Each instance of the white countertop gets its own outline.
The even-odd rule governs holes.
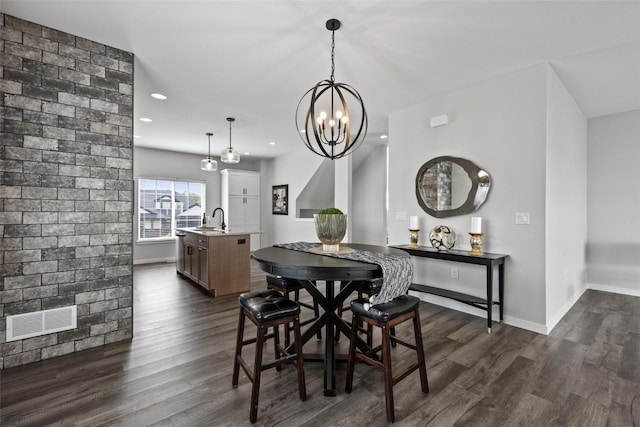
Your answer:
[[[176,230],[209,237],[225,236],[232,235],[260,234],[263,232],[261,231],[251,230],[247,230],[238,228],[231,230],[227,230],[223,231],[218,227],[194,227],[190,228],[177,228]]]

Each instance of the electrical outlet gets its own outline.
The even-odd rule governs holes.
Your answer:
[[[456,267],[452,268],[451,269],[451,278],[458,279],[459,277],[459,272],[458,268],[454,268]]]
[[[515,217],[515,224],[522,225],[529,225],[530,223],[530,213],[528,212],[516,212]]]

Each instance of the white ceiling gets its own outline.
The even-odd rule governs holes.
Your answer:
[[[387,130],[388,114],[423,102],[434,96],[461,89],[487,79],[547,61],[552,65],[588,118],[640,108],[640,1],[470,1],[360,0],[191,1],[10,0],[2,0],[2,12],[131,52],[136,55],[134,104],[136,145],[207,155],[206,132],[213,131],[212,150],[216,155],[229,141],[227,116],[235,117],[232,145],[240,152],[250,151],[251,157],[266,158],[281,155],[303,146],[295,127],[294,114],[300,97],[317,82],[330,76],[330,32],[324,28],[327,18],[340,18],[343,27],[336,32],[336,81],[353,85],[364,99],[370,122],[367,143],[376,143]],[[169,96],[167,101],[157,101],[148,95],[157,91]],[[144,116],[154,119],[151,124],[137,121]]]

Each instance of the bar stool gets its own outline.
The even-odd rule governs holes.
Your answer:
[[[238,386],[239,372],[240,365],[252,383],[250,414],[250,423],[255,423],[257,419],[259,390],[260,386],[261,372],[274,367],[279,371],[283,363],[294,363],[297,369],[299,394],[302,401],[306,401],[306,391],[299,318],[300,310],[299,304],[283,296],[274,289],[244,293],[239,296],[240,310],[232,382],[233,387]],[[285,325],[293,323],[293,328],[295,344],[295,354],[288,354],[279,343],[279,325]],[[256,343],[254,365],[252,370],[242,358],[242,349],[244,345]],[[262,360],[265,341],[273,337],[274,343],[275,361],[264,364]],[[255,338],[244,340],[244,331],[245,317],[250,320],[257,326],[257,334]],[[268,329],[273,326],[273,333],[268,335]]]
[[[394,422],[395,417],[394,412],[393,386],[406,377],[415,370],[419,370],[422,390],[425,394],[429,391],[419,316],[419,299],[409,295],[403,295],[390,302],[374,305],[367,310],[368,304],[368,299],[358,299],[351,302],[351,310],[353,314],[353,324],[361,320],[368,324],[382,328],[382,344],[364,353],[356,349],[356,342],[357,332],[356,328],[352,328],[348,357],[347,373],[345,391],[349,394],[352,390],[354,366],[357,361],[362,361],[383,371],[385,393],[387,422]],[[391,354],[391,340],[417,352],[417,362],[411,366],[404,372],[394,378],[392,371]],[[390,329],[413,318],[415,345],[406,342],[392,335]],[[377,354],[382,351],[382,360],[378,359]]]
[[[281,292],[286,298],[290,298],[290,293],[294,292],[294,298],[292,299],[302,307],[304,307],[314,311],[314,317],[301,322],[299,326],[304,326],[315,321],[319,318],[319,309],[317,301],[313,300],[313,304],[304,303],[299,301],[300,290],[304,288],[298,280],[294,279],[286,278],[279,276],[267,276],[267,284],[268,288]],[[290,335],[291,325],[288,324],[285,328],[285,347],[290,346]],[[321,330],[318,330],[317,334],[317,340],[322,338]]]

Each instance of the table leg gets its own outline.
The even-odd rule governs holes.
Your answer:
[[[304,280],[300,280],[301,284],[324,311],[317,320],[303,331],[301,337],[303,346],[313,337],[317,334],[317,332],[323,328],[326,323],[327,313],[327,301],[325,297],[317,288],[315,282]],[[294,342],[285,349],[289,352],[293,352],[295,347]]]
[[[335,383],[336,359],[335,350],[335,333],[343,333],[349,338],[351,329],[347,323],[336,314],[337,307],[342,306],[344,302],[353,291],[353,285],[350,281],[337,295],[335,295],[335,281],[326,281],[326,290],[324,295],[319,291],[313,282],[303,280],[301,283],[306,290],[310,293],[324,311],[320,318],[304,331],[301,338],[303,344],[307,342],[313,337],[320,328],[324,327],[325,331],[325,351],[322,359],[309,355],[305,355],[305,360],[323,361],[325,374],[324,383],[324,392],[325,396],[336,396]],[[356,344],[364,353],[370,349],[366,342],[357,336]],[[294,342],[286,349],[293,352]]]
[[[325,332],[326,336],[325,341],[325,354],[324,369],[325,373],[324,384],[324,396],[335,396],[335,369],[336,365],[335,360],[334,331],[334,318],[333,307],[326,307],[326,325]],[[326,300],[330,302],[334,301],[334,281],[326,281]]]
[[[487,315],[488,333],[491,334],[492,330],[492,318],[493,296],[493,267],[490,263],[486,268],[487,288]]]

